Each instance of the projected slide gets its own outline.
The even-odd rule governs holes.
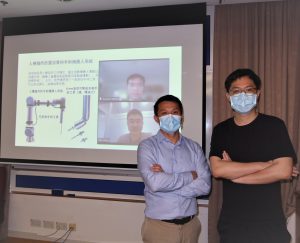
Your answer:
[[[158,97],[169,94],[179,97],[184,105],[184,128],[181,133],[201,144],[203,135],[203,67],[203,24],[191,24],[102,29],[79,29],[75,31],[63,31],[42,33],[38,32],[26,34],[5,35],[3,45],[3,65],[1,115],[1,139],[0,160],[22,163],[91,166],[91,164],[109,166],[136,166],[137,162],[136,150],[140,141],[157,133],[159,126],[153,119],[153,106]]]
[[[181,83],[182,49],[179,45],[169,47],[130,48],[122,49],[92,50],[31,53],[23,53],[18,55],[18,71],[15,146],[32,147],[41,147],[107,149],[135,150],[138,143],[143,139],[155,134],[159,126],[153,121],[153,105],[157,98],[166,94],[171,93],[180,97],[181,93]]]

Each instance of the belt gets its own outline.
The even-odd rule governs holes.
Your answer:
[[[160,221],[162,221],[175,224],[180,225],[186,224],[187,223],[193,219],[194,217],[194,215],[190,216],[189,216],[182,218],[178,219],[162,220]]]

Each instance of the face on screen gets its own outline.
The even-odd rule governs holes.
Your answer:
[[[127,85],[128,99],[131,100],[143,100],[144,92],[144,80],[138,77],[130,79],[129,78]]]
[[[132,114],[128,117],[127,121],[128,129],[130,133],[140,133],[142,131],[143,127],[143,118],[138,114]]]

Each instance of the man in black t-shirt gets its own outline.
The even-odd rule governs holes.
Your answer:
[[[238,69],[229,75],[225,81],[226,95],[234,112],[233,117],[220,123],[214,128],[211,141],[210,159],[212,175],[223,180],[223,202],[218,224],[218,228],[221,243],[289,243],[291,238],[287,230],[285,217],[282,209],[280,181],[289,179],[293,176],[297,176],[298,172],[293,165],[296,161],[296,155],[290,140],[285,124],[281,119],[259,113],[256,108],[260,94],[261,82],[260,78],[250,69]]]

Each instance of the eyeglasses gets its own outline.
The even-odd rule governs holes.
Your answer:
[[[251,95],[249,94],[255,94],[257,90],[255,87],[247,87],[243,89],[238,88],[234,88],[229,90],[229,94],[232,95],[237,95],[243,93]]]

